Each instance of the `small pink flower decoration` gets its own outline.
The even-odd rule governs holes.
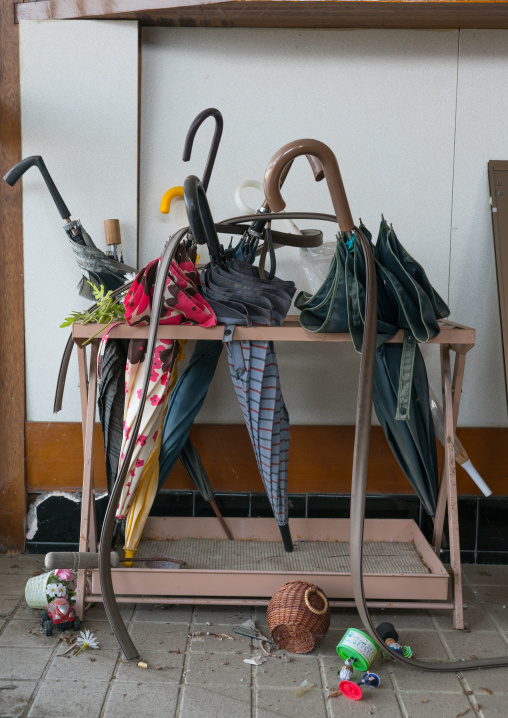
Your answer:
[[[129,439],[130,429],[132,427],[126,427],[124,432],[126,440],[128,440]]]
[[[143,435],[139,435],[137,440],[141,446],[144,446],[146,444],[147,436]]]
[[[157,406],[159,403],[159,398],[157,395],[151,397],[150,401],[152,405],[153,406]]]
[[[144,464],[145,463],[144,460],[140,459],[139,458],[136,462],[136,467],[142,467]]]
[[[141,399],[142,391],[140,388],[137,392],[137,397],[139,401]]]
[[[69,581],[73,580],[74,576],[73,572],[71,570],[65,569],[57,569],[55,572],[55,576],[64,581]]]
[[[129,472],[132,478],[133,477],[134,479],[135,474],[135,470],[133,469],[131,470],[129,471],[131,472]]]
[[[158,434],[158,430],[154,433],[153,437],[152,437],[154,442],[156,441]]]

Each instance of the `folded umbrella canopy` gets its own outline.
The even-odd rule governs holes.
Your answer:
[[[41,156],[32,156],[26,158],[13,167],[3,178],[12,187],[30,167],[38,167],[61,216],[65,223],[64,228],[69,239],[78,264],[84,274],[78,286],[79,294],[87,299],[94,299],[88,281],[98,288],[103,285],[107,291],[118,289],[134,276],[136,269],[110,257],[97,248],[79,220],[71,221],[70,213],[49,173]],[[116,340],[108,343],[104,357],[102,380],[98,387],[98,407],[104,442],[108,491],[110,491],[117,471],[122,437],[122,426],[124,402],[124,393],[119,390],[123,380],[127,351],[127,341]],[[55,414],[61,409],[64,386],[68,365],[74,344],[71,335],[67,342],[60,370],[54,408]]]
[[[174,340],[159,339],[152,359],[147,398],[142,406],[141,401],[144,365],[147,341],[132,339],[129,344],[125,386],[126,397],[123,430],[124,436],[120,461],[120,470],[125,457],[125,449],[138,414],[142,412],[141,422],[137,432],[135,449],[129,460],[128,475],[123,487],[116,513],[117,522],[126,518],[139,491],[143,492],[143,506],[152,506],[146,496],[154,495],[158,484],[158,453],[161,442],[159,435],[169,394],[171,376],[177,357],[179,343]],[[198,291],[199,275],[195,267],[195,246],[188,249],[182,243],[167,277],[159,323],[164,325],[197,324],[201,326],[212,326],[216,324],[216,316]],[[125,297],[126,321],[132,326],[144,325],[150,322],[152,308],[153,288],[159,261],[155,260],[147,265],[137,276]],[[132,543],[127,535],[126,552],[135,553],[140,534],[138,530]],[[149,461],[150,465],[148,472],[145,466]],[[146,489],[146,484],[153,488]]]
[[[376,268],[377,290],[377,342],[373,399],[375,410],[388,442],[401,468],[430,515],[435,513],[438,485],[438,471],[435,436],[430,407],[428,380],[424,361],[417,343],[427,341],[439,333],[438,319],[448,315],[448,308],[429,282],[423,269],[403,248],[393,231],[383,219],[374,253]],[[354,233],[339,235],[335,254],[326,281],[314,296],[302,293],[296,298],[295,306],[301,309],[300,321],[309,331],[350,332],[356,350],[362,352],[365,311],[365,290],[366,272],[364,252]],[[400,329],[405,331],[403,344],[385,344],[387,340]],[[370,245],[372,237],[362,224],[359,228]]]

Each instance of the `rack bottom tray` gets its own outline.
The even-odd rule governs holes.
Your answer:
[[[113,569],[113,582],[116,594],[125,597],[169,597],[175,603],[203,598],[229,601],[233,598],[242,598],[245,603],[269,599],[284,582],[299,579],[319,585],[331,599],[352,599],[351,577],[349,571],[349,519],[292,519],[290,524],[295,546],[294,552],[286,554],[278,536],[278,529],[273,519],[226,519],[235,541],[225,540],[216,518],[151,518],[147,523],[137,558],[166,554],[185,560],[188,565],[184,569],[173,570],[138,567]],[[365,522],[364,566],[366,597],[371,600],[402,602],[446,601],[450,576],[413,520],[371,519]],[[101,592],[98,570],[92,572],[92,593],[94,597]]]
[[[173,556],[185,561],[187,565],[180,570],[251,571],[332,572],[349,573],[349,544],[345,542],[296,542],[292,553],[286,554],[281,542],[265,541],[227,541],[215,539],[184,538],[186,539],[163,541],[143,541],[139,547],[136,558],[148,558],[161,555]],[[430,570],[417,550],[414,542],[379,542],[371,541],[365,543],[363,566],[365,573],[402,574],[429,574]]]

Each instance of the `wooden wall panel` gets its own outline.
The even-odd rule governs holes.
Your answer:
[[[352,467],[354,426],[295,426],[291,429],[289,487],[290,493],[349,493]],[[26,424],[27,458],[27,484],[29,492],[53,490],[80,490],[82,475],[82,443],[81,426],[77,423],[55,423],[51,424],[31,422]],[[246,429],[243,425],[196,425],[192,431],[192,437],[201,455],[215,490],[228,492],[243,491],[259,492],[263,489]],[[472,461],[497,495],[508,495],[508,429],[476,428],[465,428],[458,431]],[[372,429],[368,489],[369,493],[392,494],[411,493],[411,488],[395,461],[379,427]],[[94,460],[96,489],[104,489],[106,485],[101,430],[97,424]],[[178,463],[165,484],[165,488],[184,490],[194,487]],[[469,476],[459,468],[457,472],[459,493],[474,494],[479,493]]]
[[[1,419],[0,464],[1,468],[0,489],[0,552],[18,552],[24,550],[26,495],[24,465],[25,380],[24,342],[22,192],[20,183],[13,189],[0,179],[0,415]],[[0,178],[21,159],[21,135],[19,69],[19,40],[18,27],[14,22],[15,6],[11,0],[0,0]]]

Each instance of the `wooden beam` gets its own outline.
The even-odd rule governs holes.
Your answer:
[[[268,0],[46,0],[18,5],[18,19],[48,20],[90,18],[97,19],[122,19],[137,20],[144,25],[221,27],[332,28],[429,28],[440,29],[463,28],[508,28],[508,2],[503,0]]]
[[[289,462],[289,492],[294,493],[349,493],[352,467],[354,426],[292,426],[291,431]],[[81,423],[45,423],[31,422],[26,425],[27,449],[27,483],[29,492],[64,490],[81,491],[83,446]],[[214,489],[220,492],[264,492],[245,425],[199,425],[193,426],[191,435],[200,453]],[[508,428],[461,428],[457,432],[472,461],[496,495],[508,495],[508,466],[504,447],[508,446]],[[368,492],[382,494],[411,494],[412,490],[393,457],[380,428],[374,427],[371,435]],[[94,482],[97,490],[106,490],[103,445],[100,424],[95,429]],[[165,484],[165,489],[190,490],[194,487],[178,462]],[[462,494],[480,494],[475,485],[466,473],[458,466],[457,471],[458,491]],[[438,444],[438,450],[442,455],[442,448]]]
[[[1,418],[0,461],[1,470],[0,487],[0,551],[16,553],[24,550],[26,505],[26,495],[24,461],[25,453],[24,433],[25,415],[24,307],[22,205],[21,182],[13,189],[0,179],[0,414]],[[1,132],[0,155],[0,177],[21,159],[21,122],[19,66],[19,36],[18,27],[15,23],[15,6],[11,0],[0,0],[0,124]]]

